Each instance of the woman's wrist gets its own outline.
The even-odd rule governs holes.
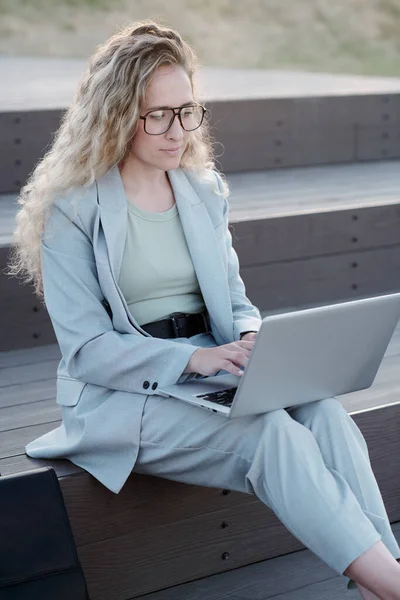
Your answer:
[[[257,331],[244,331],[246,332],[241,332],[240,335],[240,340],[241,340],[247,336],[249,334],[257,334]],[[254,336],[249,336],[252,337]]]

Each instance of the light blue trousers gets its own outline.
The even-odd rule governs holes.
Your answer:
[[[278,410],[261,415],[231,419],[177,400],[149,395],[143,413],[140,450],[134,471],[190,484],[228,489],[254,494],[271,509],[291,533],[335,571],[341,575],[356,558],[381,539],[396,559],[400,558],[400,550],[392,531],[377,483],[371,469],[366,443],[359,429],[337,399],[331,398],[286,410]]]

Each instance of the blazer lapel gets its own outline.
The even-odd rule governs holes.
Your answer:
[[[227,275],[220,250],[215,237],[214,227],[205,204],[199,197],[182,169],[176,169],[168,172],[169,179],[173,188],[176,202],[188,248],[190,253],[201,291],[211,320],[222,335],[223,340],[233,341],[233,316]]]
[[[100,217],[108,250],[110,263],[115,280],[118,281],[121,267],[125,244],[127,223],[127,203],[124,189],[118,166],[114,166],[101,178],[97,181],[98,189],[98,199],[100,210]]]
[[[210,315],[211,324],[220,332],[222,340],[233,341],[233,319],[227,275],[218,244],[215,238],[214,227],[206,207],[188,180],[182,168],[168,171],[168,176],[172,186],[183,230],[199,284],[207,309]],[[101,222],[109,255],[110,266],[112,270],[115,281],[118,282],[125,244],[127,220],[127,202],[123,185],[118,166],[114,166],[101,178],[97,181],[98,189],[98,198]]]

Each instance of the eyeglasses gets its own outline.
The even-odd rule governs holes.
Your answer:
[[[144,120],[144,129],[147,134],[152,135],[160,135],[167,132],[171,127],[176,116],[178,116],[182,128],[186,131],[194,131],[200,127],[203,121],[207,109],[199,104],[194,104],[188,106],[175,108],[161,109],[150,111],[143,116],[140,116],[140,119]]]

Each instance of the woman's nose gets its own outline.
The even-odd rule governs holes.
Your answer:
[[[166,133],[168,138],[171,139],[179,140],[183,138],[184,132],[179,120],[179,117],[176,115],[172,124],[170,128]]]

